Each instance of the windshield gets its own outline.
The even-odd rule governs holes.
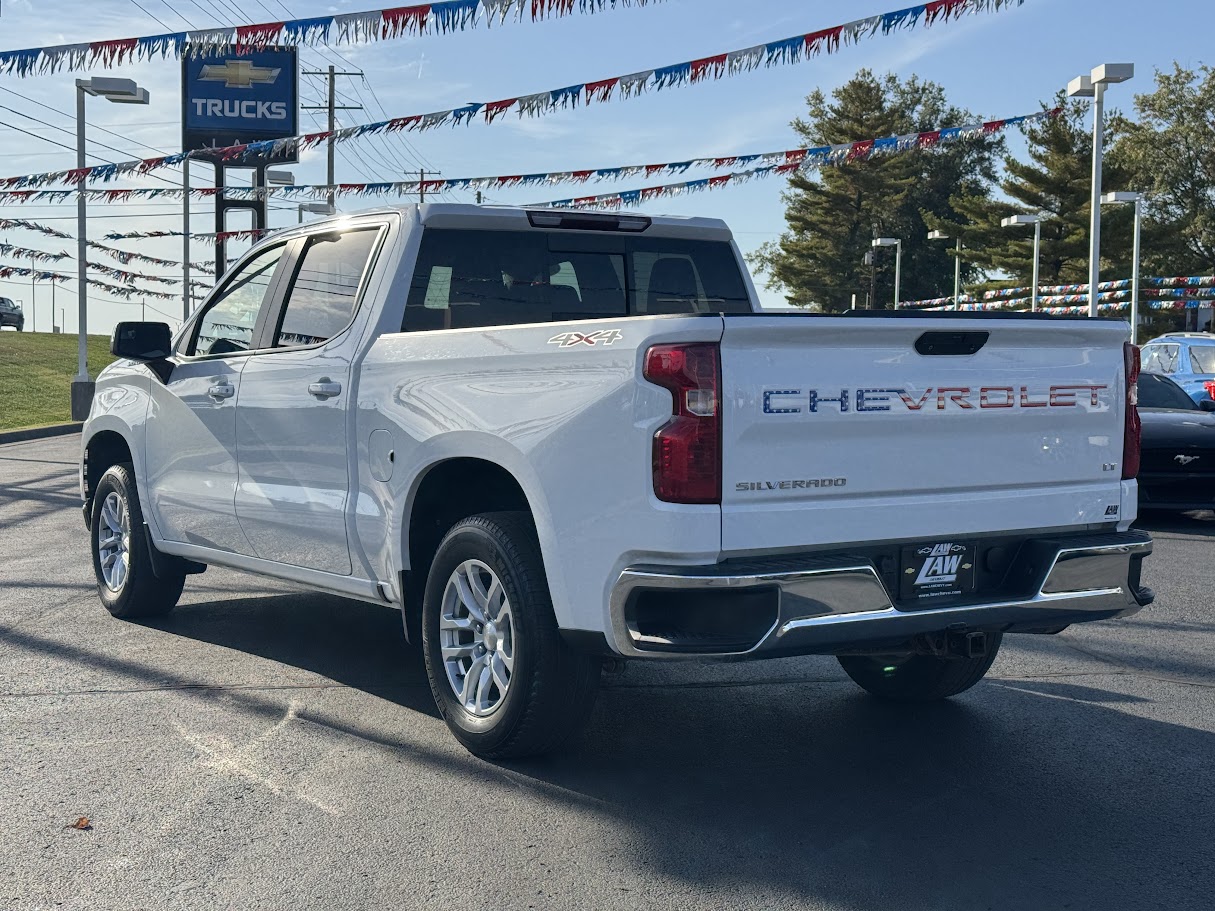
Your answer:
[[[1137,386],[1138,394],[1138,404],[1140,408],[1149,408],[1195,410],[1199,408],[1184,391],[1176,383],[1161,375],[1142,373],[1139,378]]]

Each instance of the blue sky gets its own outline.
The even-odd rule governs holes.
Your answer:
[[[494,122],[347,144],[337,163],[338,181],[406,179],[400,170],[422,164],[453,177],[578,169],[785,149],[798,145],[787,123],[804,111],[804,97],[816,87],[829,91],[863,67],[932,79],[944,85],[951,101],[986,119],[1030,113],[1074,76],[1104,61],[1132,61],[1139,70],[1135,82],[1110,90],[1110,106],[1130,106],[1133,92],[1149,89],[1154,69],[1212,61],[1206,27],[1210,14],[1198,0],[1028,0],[1018,9],[871,40],[803,63],[521,121],[513,113]],[[668,0],[653,6],[365,45],[338,48],[345,61],[315,50],[303,53],[305,67],[359,66],[389,116],[423,113],[619,75],[787,37],[901,7],[904,0]],[[276,0],[136,0],[108,0],[6,1],[0,19],[0,45],[5,49],[126,37],[199,27],[277,20],[288,15]],[[147,157],[180,148],[179,63],[165,60],[98,72],[135,78],[152,90],[152,105],[137,108],[90,100],[88,121],[117,135],[90,129],[90,137],[121,151],[90,145],[91,162]],[[75,121],[38,105],[72,112],[74,73],[20,79],[0,75],[0,86],[32,98],[0,93],[0,176],[73,167],[74,152],[4,127],[15,125],[74,148],[74,136],[16,114],[11,108],[71,131]],[[782,181],[770,179],[692,196],[658,200],[651,211],[725,218],[745,251],[777,236],[783,227]],[[90,237],[112,230],[179,229],[180,202],[157,205],[95,205],[90,208]],[[635,183],[495,191],[488,195],[493,202],[520,203],[648,185]],[[0,215],[38,220],[74,234],[74,205],[2,207]],[[358,79],[338,82],[346,103],[367,103],[369,111],[341,112],[345,125],[383,118],[369,88]],[[138,318],[139,307],[105,301],[93,293],[89,331],[109,332],[116,320]],[[376,0],[333,3],[283,0],[295,18],[375,8]],[[75,251],[73,243],[13,230],[0,238],[33,248]],[[324,182],[324,151],[318,149],[292,168],[299,183]],[[180,260],[180,240],[125,242],[126,247],[153,255]],[[75,284],[57,288],[56,305],[67,309],[66,329],[75,332]],[[29,318],[29,281],[0,281],[0,294],[23,300]],[[50,323],[50,288],[36,289],[39,329]],[[195,202],[194,231],[213,230],[208,203]],[[272,227],[296,221],[295,205],[271,212]],[[304,104],[319,103],[320,83],[303,81]],[[149,301],[151,307],[178,315],[181,301]],[[194,166],[193,183],[207,183],[209,168]],[[193,260],[213,255],[204,243],[193,244]],[[347,199],[341,206],[351,211],[367,204]],[[317,129],[316,122],[301,114],[304,130]],[[247,226],[234,214],[228,228]]]

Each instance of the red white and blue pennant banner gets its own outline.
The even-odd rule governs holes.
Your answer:
[[[174,267],[179,268],[184,264],[180,261],[160,258],[133,252],[121,250],[92,241],[86,241],[88,247],[102,252],[124,265],[128,265],[132,262],[141,262],[164,267]],[[213,274],[216,266],[212,263],[191,262],[191,269],[206,274]]]
[[[615,96],[628,98],[690,84],[734,76],[766,66],[795,64],[816,55],[834,53],[842,47],[875,36],[958,19],[964,15],[993,11],[1022,4],[1025,0],[937,0],[810,33],[805,33],[748,48],[625,75],[484,103],[474,103],[448,110],[396,118],[335,130],[154,158],[0,179],[0,189],[23,189],[63,183],[71,185],[109,181],[121,177],[138,176],[197,157],[220,157],[230,162],[316,147],[330,141],[339,142],[374,134],[423,131],[446,125],[468,124],[477,117],[490,124],[508,112],[535,117],[584,104],[608,102]]]
[[[448,191],[500,190],[515,187],[558,185],[564,183],[608,182],[634,178],[683,174],[692,169],[738,167],[761,162],[764,171],[782,172],[850,162],[916,149],[928,149],[955,141],[1001,132],[1007,128],[1057,116],[1060,108],[1005,119],[833,145],[730,156],[703,157],[674,162],[640,164],[603,168],[522,174],[372,183],[347,183],[332,185],[291,185],[262,187],[190,188],[191,198],[208,199],[221,194],[228,199],[302,198],[407,196]],[[124,189],[53,189],[0,191],[0,204],[73,202],[82,192],[90,202],[115,203],[149,199],[181,199],[186,190],[174,186]]]
[[[27,230],[62,239],[71,239],[71,235],[50,227],[31,221],[19,219],[0,218],[0,230]]]
[[[1154,310],[1183,310],[1209,308],[1215,305],[1215,300],[1207,299],[1194,299],[1183,301],[1153,301],[1143,304],[1148,308]],[[1081,306],[1055,306],[1039,308],[1039,311],[1053,315],[1087,315],[1089,309],[1087,305]],[[1100,304],[1097,309],[1101,312],[1112,312],[1124,310],[1130,306],[1129,302]]]
[[[64,251],[55,253],[13,245],[5,242],[0,242],[0,255],[36,262],[57,262],[75,257]],[[105,252],[125,265],[133,260],[144,261],[159,265],[180,267],[182,263],[123,251],[94,242],[88,242],[89,247]],[[180,280],[168,279],[152,276],[145,276],[138,273],[127,273],[139,278],[145,278],[151,281],[165,283],[180,283]],[[201,271],[214,271],[214,265],[191,264]],[[96,268],[100,270],[110,268],[97,263]]]
[[[127,286],[117,286],[95,279],[87,278],[88,286],[96,287],[120,298],[129,299],[135,297],[164,300],[177,300],[181,295],[139,289]],[[75,280],[76,276],[54,272],[20,267],[0,265],[0,279],[23,278],[31,278],[40,282],[60,283]]]
[[[192,233],[188,236],[193,240],[200,240],[211,243],[238,240],[255,240],[268,233],[272,233],[274,229],[248,229],[221,232],[217,233]],[[113,232],[105,235],[105,239],[111,240],[140,239],[174,237],[185,237],[184,231],[155,231]]]
[[[522,20],[529,13],[532,20],[632,6],[642,7],[660,0],[445,0],[435,3],[326,16],[155,35],[5,51],[0,51],[0,74],[25,76],[113,67],[139,61],[225,53],[243,54],[273,46],[311,46],[352,44],[466,30],[480,24],[491,25],[513,15]]]
[[[1215,276],[1182,276],[1178,277],[1145,277],[1140,280],[1142,297],[1183,297],[1204,292],[1189,292],[1182,290],[1175,293],[1165,293],[1151,289],[1215,289]],[[960,304],[983,304],[982,310],[1030,305],[1032,288],[1026,287],[988,290],[978,297],[967,294],[960,295]],[[1070,301],[1087,302],[1089,298],[1087,282],[1082,284],[1048,285],[1039,287],[1039,301],[1064,302],[1064,297]],[[1131,278],[1098,283],[1099,300],[1112,300],[1129,295],[1132,285]],[[899,308],[940,309],[953,303],[953,297],[900,302]]]
[[[1024,116],[923,132],[800,150],[767,156],[738,156],[712,160],[723,164],[744,163],[760,159],[784,161],[757,168],[689,181],[601,195],[568,198],[533,204],[553,208],[616,208],[641,204],[652,199],[676,196],[733,185],[768,176],[784,176],[828,165],[840,165],[918,149],[931,149],[941,145],[997,133],[1009,127],[1058,115],[1059,109]]]
[[[0,241],[0,254],[18,259],[34,262],[58,262],[72,257],[66,252],[53,253],[25,248],[6,243]]]

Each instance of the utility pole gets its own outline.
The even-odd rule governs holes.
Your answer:
[[[327,104],[319,106],[303,106],[300,110],[326,110],[328,115],[327,130],[332,134],[336,126],[335,112],[339,110],[363,110],[362,105],[336,105],[336,77],[363,77],[363,71],[346,72],[336,70],[335,66],[331,65],[324,71],[301,71],[301,75],[327,76]],[[327,184],[331,187],[335,185],[335,139],[330,135],[327,141]],[[328,192],[327,201],[332,208],[335,204],[335,195],[332,189]]]
[[[425,199],[425,184],[428,172],[423,169],[419,169],[418,173],[419,177],[419,182],[418,186],[419,194],[419,204],[424,203]],[[433,178],[442,176],[442,171],[432,171],[428,173]],[[477,202],[480,203],[481,199],[480,191],[477,191]],[[407,175],[412,172],[406,172]]]

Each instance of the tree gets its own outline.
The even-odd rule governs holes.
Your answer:
[[[1156,90],[1135,97],[1135,106],[1140,118],[1138,122],[1116,117],[1114,125],[1118,139],[1109,157],[1125,171],[1130,188],[1148,194],[1145,203],[1144,267],[1157,274],[1189,274],[1210,272],[1215,258],[1215,138],[1215,70],[1205,65],[1191,70],[1175,63],[1172,72],[1156,72]]]
[[[1005,156],[1003,162],[1004,176],[999,186],[1004,198],[994,198],[986,193],[957,192],[950,202],[957,215],[947,218],[926,213],[928,225],[962,239],[966,251],[964,258],[986,273],[1005,273],[1020,285],[1032,282],[1033,228],[1001,228],[1001,219],[1014,214],[1035,214],[1041,216],[1040,282],[1045,285],[1088,281],[1092,140],[1086,122],[1090,109],[1086,103],[1066,103],[1061,96],[1059,116],[1025,125],[1029,162]],[[1110,259],[1109,268],[1122,277],[1130,274],[1130,216],[1126,211],[1108,210],[1104,215],[1105,237],[1102,259]],[[1102,185],[1106,190],[1123,188],[1127,178],[1116,166],[1106,167]]]
[[[932,150],[910,151],[823,167],[817,175],[796,172],[785,195],[787,231],[776,242],[765,244],[750,260],[768,275],[768,288],[783,289],[789,302],[801,305],[816,304],[828,310],[848,309],[854,292],[863,303],[871,290],[871,271],[864,261],[874,236],[896,236],[903,241],[902,298],[937,296],[952,293],[954,267],[951,247],[926,239],[925,213],[952,218],[951,196],[961,188],[969,196],[981,196],[994,177],[994,165],[1003,143],[999,137],[989,135],[952,143]],[[807,97],[809,119],[795,119],[791,126],[806,146],[823,146],[922,132],[974,121],[970,114],[947,104],[942,87],[913,76],[904,82],[891,73],[880,78],[864,69],[828,97],[817,90]],[[894,253],[877,250],[875,264],[877,307],[893,299]]]

